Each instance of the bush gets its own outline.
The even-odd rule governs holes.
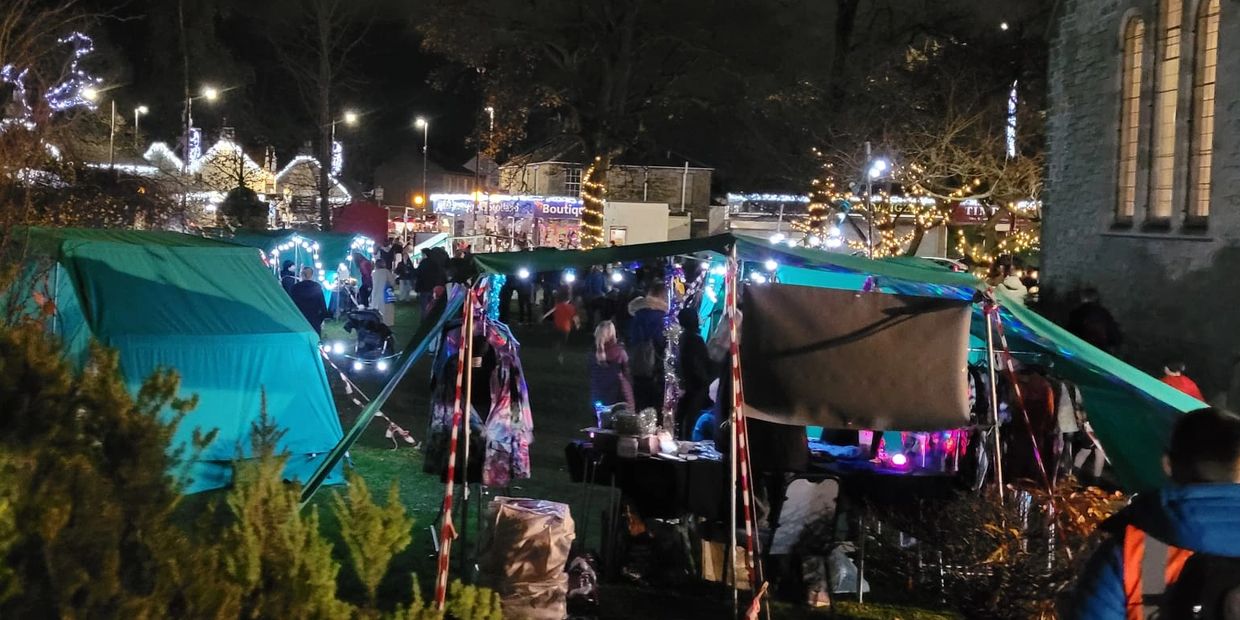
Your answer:
[[[385,506],[376,505],[363,481],[354,475],[346,496],[334,498],[348,563],[366,589],[368,600],[360,606],[340,599],[336,589],[342,565],[333,558],[333,543],[321,534],[318,512],[298,510],[299,486],[282,482],[285,457],[275,451],[280,435],[263,413],[252,434],[254,459],[236,463],[235,485],[191,520],[176,518],[183,498],[179,483],[170,474],[178,460],[192,455],[166,453],[174,429],[195,402],[177,397],[178,378],[172,371],[158,372],[132,397],[120,377],[116,353],[94,346],[84,371],[74,371],[37,325],[0,329],[0,467],[0,617],[253,618],[442,618],[444,614],[429,610],[416,589],[409,602],[384,615],[373,594],[394,556],[409,545],[413,521],[405,515],[394,487]],[[498,597],[490,591],[453,584],[448,613],[456,618],[498,618]],[[203,446],[210,437],[199,437],[196,446]]]

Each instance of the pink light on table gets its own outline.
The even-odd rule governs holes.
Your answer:
[[[891,462],[893,466],[899,467],[903,467],[907,465],[908,461],[906,456],[901,453],[897,453],[891,457]]]

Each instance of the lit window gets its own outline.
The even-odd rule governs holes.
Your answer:
[[[1144,23],[1135,17],[1128,21],[1124,34],[1122,88],[1120,121],[1118,181],[1118,195],[1116,214],[1118,219],[1131,219],[1135,211],[1137,175],[1137,161],[1140,120],[1140,105],[1144,43]]]
[[[582,169],[578,167],[571,167],[565,169],[565,178],[564,187],[565,195],[570,196],[576,196],[580,194],[581,190],[581,185]]]
[[[1209,214],[1212,156],[1212,144],[1214,132],[1215,108],[1215,96],[1220,4],[1218,0],[1202,0],[1196,23],[1196,49],[1193,85],[1192,140],[1190,151],[1190,195],[1187,214],[1193,218],[1206,218]]]
[[[1151,216],[1155,219],[1166,219],[1171,215],[1174,192],[1175,166],[1176,124],[1182,26],[1182,0],[1161,0],[1159,15],[1160,36],[1158,43],[1158,58],[1155,97],[1152,173],[1153,178],[1151,208]]]

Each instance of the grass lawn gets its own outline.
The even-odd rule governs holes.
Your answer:
[[[571,483],[564,463],[564,446],[594,420],[588,399],[588,378],[585,360],[591,345],[588,333],[574,333],[563,365],[559,365],[548,325],[513,327],[522,348],[522,362],[527,375],[535,427],[535,440],[531,450],[533,478],[515,484],[511,491],[514,495],[569,503],[580,536],[585,524],[583,487]],[[434,582],[434,545],[429,529],[434,524],[442,499],[443,487],[437,477],[422,472],[422,452],[402,444],[396,451],[384,436],[385,423],[375,419],[350,454],[352,465],[379,496],[394,482],[399,486],[402,501],[417,523],[412,546],[397,559],[380,595],[404,600],[410,586],[409,574],[414,573],[425,590]],[[601,618],[724,618],[730,611],[730,591],[709,584],[681,589],[642,588],[634,585],[619,584],[603,586]],[[410,371],[382,411],[421,442],[425,438],[429,413],[428,390],[429,362],[423,359]],[[841,605],[835,618],[900,618],[916,620],[950,617],[912,609],[875,605],[859,606]],[[348,429],[361,409],[345,394],[341,380],[328,368],[343,426]],[[417,312],[412,304],[397,305],[395,332],[402,347],[417,327]],[[599,518],[601,487],[597,487],[592,500],[593,521],[589,524],[585,548],[599,549]],[[829,614],[781,604],[772,609],[778,618],[823,617]],[[337,527],[326,504],[334,489],[322,489],[313,501],[330,532]],[[379,376],[362,377],[354,380],[367,395],[377,394],[383,382]],[[348,338],[337,323],[324,326],[324,340]],[[453,577],[461,575],[458,561],[462,546],[459,539],[454,548]],[[471,517],[466,546],[472,548],[476,540],[474,524]],[[345,581],[341,589],[347,594],[357,587]]]

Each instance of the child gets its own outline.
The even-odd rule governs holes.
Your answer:
[[[1205,400],[1198,386],[1194,381],[1184,374],[1186,369],[1186,365],[1183,361],[1175,360],[1167,363],[1164,367],[1164,375],[1161,379],[1163,382],[1192,397],[1204,402]]]
[[[569,300],[568,296],[562,289],[555,292],[555,305],[547,314],[543,315],[543,320],[552,316],[554,329],[564,337],[557,339],[557,358],[559,363],[563,365],[563,352],[571,332],[578,324],[577,310]]]
[[[589,355],[588,362],[590,373],[590,393],[592,402],[610,405],[623,402],[633,411],[635,406],[627,365],[628,360],[624,345],[619,342],[614,324],[610,321],[601,321],[594,330],[595,348]]]

